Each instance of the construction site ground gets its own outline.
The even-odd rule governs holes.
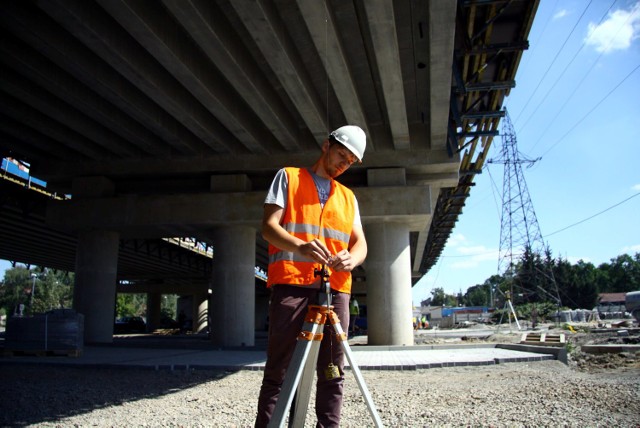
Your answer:
[[[514,325],[510,327],[504,326],[473,325],[456,329],[459,333],[454,337],[446,337],[442,334],[432,333],[428,330],[417,330],[415,336],[415,345],[432,344],[493,343],[520,343],[526,333],[544,332],[550,335],[564,335],[567,352],[568,364],[574,369],[586,372],[630,368],[640,369],[640,329],[637,322],[630,319],[619,319],[605,322],[593,323],[580,323],[558,324],[552,323],[540,324],[534,329],[529,328],[517,329]],[[487,335],[477,335],[476,331],[486,331]]]
[[[442,365],[430,368],[399,366],[392,369],[369,369],[362,372],[384,426],[421,427],[429,426],[476,427],[570,427],[595,426],[638,427],[640,411],[640,373],[637,329],[633,326],[576,325],[540,325],[537,330],[520,331],[512,326],[471,325],[451,330],[415,330],[415,354],[439,353],[443,350],[427,350],[431,346],[464,355],[469,360],[491,350],[493,344],[519,344],[524,334],[531,331],[565,335],[568,364],[552,359],[529,359],[491,364]],[[6,356],[0,359],[0,378],[13,399],[0,402],[0,426],[30,426],[47,427],[82,426],[108,427],[119,426],[197,427],[220,426],[253,427],[262,374],[261,370],[192,369],[184,363],[201,354],[208,360],[222,357],[217,351],[197,348],[198,338],[175,337],[166,342],[161,337],[118,337],[112,347],[88,347],[81,357]],[[344,406],[341,427],[372,426],[369,414],[357,385],[350,373],[346,373]],[[348,340],[360,359],[368,353],[390,359],[390,354],[405,354],[400,350],[366,351],[367,335],[360,335]],[[263,351],[220,351],[236,358],[255,359],[256,364],[263,360]],[[606,351],[625,349],[620,352],[586,353],[582,349],[595,345]],[[315,426],[314,413],[311,408],[307,414],[307,426]],[[159,358],[164,367],[140,366]],[[173,343],[174,347],[161,349],[150,348],[161,343]],[[108,357],[97,364],[84,365],[99,356]],[[169,368],[168,362],[181,363]],[[187,343],[197,349],[185,349]]]

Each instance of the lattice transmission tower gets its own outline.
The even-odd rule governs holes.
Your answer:
[[[523,172],[523,165],[530,167],[541,158],[529,159],[518,151],[516,134],[508,113],[505,108],[505,116],[502,123],[502,147],[499,158],[487,160],[489,164],[504,164],[501,224],[499,252],[498,273],[510,281],[510,296],[522,296],[525,301],[533,301],[552,300],[560,306],[558,288],[552,270],[549,264],[547,247],[545,246]]]

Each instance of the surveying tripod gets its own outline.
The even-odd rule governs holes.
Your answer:
[[[500,324],[501,325],[505,310],[508,309],[509,325],[511,331],[511,315],[513,315],[513,317],[517,326],[518,330],[522,330],[520,325],[511,301],[511,292],[507,291],[505,294],[505,302],[502,315],[501,316],[498,326],[498,331],[499,329]]]
[[[319,301],[317,305],[309,304],[302,330],[299,334],[291,362],[287,370],[280,394],[270,422],[268,427],[284,427],[287,412],[289,408],[289,427],[303,427],[310,397],[312,385],[325,324],[328,318],[335,332],[335,336],[342,346],[345,355],[354,374],[371,416],[376,427],[383,427],[382,423],[360,371],[353,359],[353,355],[348,343],[346,334],[341,326],[340,321],[331,304],[331,291],[328,272],[324,264],[321,269],[314,269],[314,276],[321,276],[323,292],[319,293]],[[328,370],[332,368],[337,372],[337,367],[331,366]],[[338,372],[333,375],[338,376]]]

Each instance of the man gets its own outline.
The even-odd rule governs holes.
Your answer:
[[[262,234],[269,243],[269,262],[267,286],[271,288],[267,358],[259,399],[255,427],[264,427],[269,423],[275,407],[309,304],[317,304],[322,279],[314,274],[314,270],[326,265],[330,278],[332,303],[344,329],[348,332],[349,314],[348,306],[351,289],[351,271],[363,262],[368,251],[360,218],[357,201],[352,191],[334,180],[343,173],[356,161],[361,162],[366,144],[366,135],[358,126],[344,126],[332,132],[322,146],[322,154],[310,168],[284,168],[277,173],[265,201]],[[344,374],[344,357],[342,348],[334,336],[331,325],[326,325],[317,363],[316,407],[317,427],[338,427],[340,422]],[[335,377],[325,373],[330,365],[337,366],[338,372]]]
[[[359,306],[358,302],[353,295],[350,300],[349,309],[350,314],[349,327],[349,332],[352,337],[355,333],[355,329],[357,318],[359,314]]]

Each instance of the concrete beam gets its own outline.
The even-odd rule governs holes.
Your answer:
[[[157,195],[132,195],[110,198],[86,200],[50,201],[47,210],[47,224],[64,230],[73,231],[98,227],[109,230],[120,230],[126,236],[136,236],[137,228],[150,229],[157,228],[160,238],[167,234],[161,231],[176,225],[206,228],[218,226],[243,225],[258,226],[262,218],[265,193],[261,192],[236,193]]]
[[[252,172],[274,172],[286,165],[312,165],[320,155],[319,151],[302,154],[274,154],[267,157],[262,155],[248,154],[241,157],[236,157],[223,155],[185,159],[175,158],[168,160],[156,159],[124,160],[109,162],[81,162],[65,163],[61,162],[42,164],[33,174],[46,181],[65,181],[77,176],[104,175],[113,178],[121,177],[153,175],[168,176],[178,174],[211,174],[212,170],[218,173],[236,173],[241,170],[248,175]],[[366,152],[362,166],[354,165],[351,169],[366,168],[383,168],[403,166],[409,174],[457,173],[459,169],[459,154],[451,158],[443,147],[439,150],[384,151]]]
[[[442,106],[449,105],[451,93],[451,71],[453,63],[453,56],[455,37],[457,4],[452,1],[432,1],[427,3],[429,8],[429,23],[428,28],[429,40],[430,100],[431,149],[440,149],[446,147],[447,129],[449,109],[442,108]]]
[[[403,79],[400,61],[400,55],[394,13],[393,3],[385,0],[371,0],[363,3],[365,8],[371,32],[371,38],[373,45],[385,103],[387,107],[388,118],[394,146],[396,150],[408,150],[410,146],[410,141]]]
[[[238,153],[244,152],[227,144],[227,140],[223,140],[221,130],[228,131],[250,151],[265,154],[278,145],[266,128],[259,126],[259,122],[251,110],[243,106],[237,95],[217,69],[211,63],[199,60],[202,50],[184,33],[170,14],[162,13],[158,5],[150,2],[132,2],[121,0],[98,1],[172,76],[205,108],[192,108],[193,120],[203,129],[210,129],[209,135],[200,135],[213,149],[225,144],[228,151]],[[177,92],[185,102],[185,106],[194,106],[185,94]],[[264,147],[270,143],[273,147]]]
[[[46,222],[52,227],[71,232],[96,228],[120,231],[123,237],[137,236],[144,231],[145,237],[165,237],[174,225],[204,229],[221,226],[244,225],[258,228],[262,219],[265,192],[236,193],[215,193],[160,195],[132,195],[94,199],[73,199],[65,201],[49,201],[47,209]],[[372,222],[395,222],[406,223],[411,231],[423,230],[432,214],[430,190],[429,186],[388,186],[382,187],[353,189],[359,202],[363,223]]]
[[[33,31],[43,45],[40,50],[60,67],[131,116],[152,129],[180,153],[191,154],[201,153],[204,143],[193,135],[203,134],[207,139],[212,133],[211,128],[205,129],[186,128],[183,124],[192,122],[186,112],[192,109],[187,105],[175,106],[175,100],[185,98],[175,93],[176,84],[158,82],[150,83],[163,73],[162,69],[140,46],[133,43],[122,27],[98,13],[94,5],[87,2],[52,2],[41,3],[42,8],[69,32],[56,31],[50,20],[46,20],[17,8],[13,11],[16,24],[22,26],[22,37],[29,39]],[[227,132],[225,141],[239,144],[233,135]],[[159,95],[158,87],[170,93],[165,97]],[[149,97],[141,96],[140,90],[146,93]],[[96,61],[97,54],[103,61]],[[3,14],[8,9],[3,6]],[[179,121],[176,117],[184,119]]]
[[[246,0],[235,0],[229,4],[239,16],[247,31],[282,85],[283,89],[300,112],[304,112],[302,118],[319,145],[326,139],[328,127],[322,101],[316,92],[313,83],[305,72],[305,66],[296,49],[293,41],[287,36],[287,32],[274,7],[270,2],[258,2]]]
[[[370,135],[366,121],[364,108],[360,101],[356,88],[355,81],[358,77],[352,75],[337,29],[332,15],[325,2],[315,1],[299,0],[297,4],[308,29],[318,54],[322,59],[326,69],[328,77],[344,113],[347,123],[357,125],[363,128],[366,134]],[[374,150],[374,140],[369,138],[367,150]]]
[[[420,186],[387,186],[373,188],[369,187],[353,189],[359,204],[363,224],[381,223],[390,222],[407,224],[409,231],[423,231],[432,215],[432,209],[430,199],[430,187]]]
[[[262,73],[259,66],[242,44],[240,39],[230,36],[236,32],[224,17],[223,13],[215,2],[203,1],[164,0],[163,3],[197,43],[211,61],[220,71],[246,104],[251,106],[260,119],[284,148],[291,151],[300,149],[296,120],[287,109],[274,87]]]

